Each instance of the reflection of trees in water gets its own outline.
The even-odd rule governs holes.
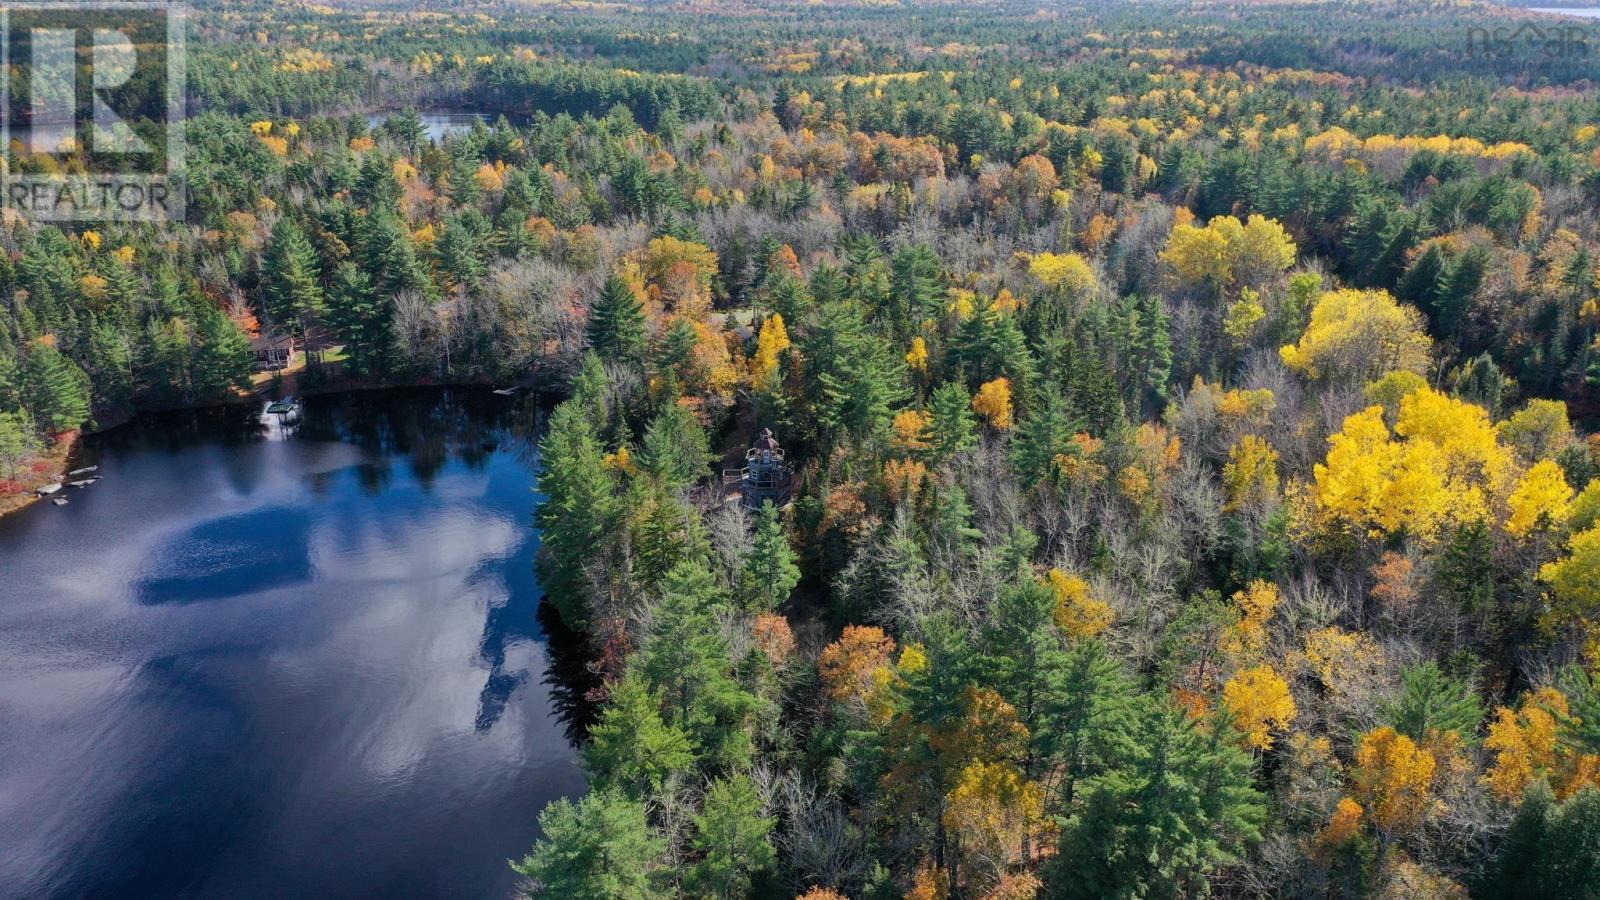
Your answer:
[[[391,484],[397,460],[408,462],[422,490],[429,490],[438,475],[451,461],[482,471],[499,451],[534,471],[538,464],[538,440],[546,415],[537,397],[525,394],[509,398],[474,388],[411,388],[307,397],[292,440],[350,444],[362,451],[365,460],[353,468],[358,485],[367,496],[381,495]],[[500,718],[516,689],[528,681],[528,672],[505,672],[506,648],[520,639],[546,638],[550,660],[541,680],[549,689],[552,707],[572,742],[583,741],[597,714],[594,702],[586,698],[601,682],[588,666],[590,653],[585,635],[568,629],[550,604],[541,601],[529,561],[526,588],[512,591],[508,603],[488,609],[479,651],[491,670],[480,695],[475,727],[486,732]],[[85,443],[86,464],[93,462],[103,449],[176,453],[197,448],[261,443],[269,433],[257,405],[139,415],[130,425],[89,437]],[[246,454],[224,454],[224,463],[236,479],[254,481],[262,461]],[[312,493],[324,496],[344,469],[310,474]],[[528,496],[526,521],[531,528],[533,497]]]
[[[455,461],[475,470],[484,468],[497,450],[512,450],[524,464],[533,464],[534,437],[540,418],[537,405],[526,398],[503,398],[481,389],[443,388],[413,388],[309,398],[298,438],[345,442],[362,449],[374,466],[359,473],[363,487],[375,492],[388,485],[389,473],[376,467],[386,466],[391,459],[405,457],[423,490],[429,489],[442,468]]]
[[[538,592],[532,582],[531,572],[517,571],[508,574],[514,585],[503,604],[489,606],[479,647],[480,658],[490,667],[489,675],[481,692],[474,730],[481,733],[489,730],[501,717],[513,693],[528,680],[528,671],[505,672],[506,648],[520,639],[536,640],[540,633],[536,610],[539,604]]]
[[[262,443],[267,433],[267,426],[261,421],[260,408],[250,405],[140,414],[127,425],[86,437],[84,441],[85,453],[92,456],[104,450],[159,452],[176,453],[205,446]]]
[[[588,731],[598,717],[598,705],[589,698],[592,691],[600,686],[600,678],[589,667],[589,648],[586,635],[566,627],[554,605],[541,598],[537,612],[538,620],[547,639],[548,665],[541,682],[548,687],[552,707],[557,717],[563,724],[566,737],[575,745],[587,739]]]

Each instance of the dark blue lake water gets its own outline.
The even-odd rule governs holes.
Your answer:
[[[88,440],[76,465],[99,464],[103,482],[64,491],[70,506],[37,505],[0,521],[0,897],[504,897],[516,884],[505,860],[520,856],[538,836],[536,814],[552,797],[582,793],[583,783],[560,711],[571,693],[545,632],[533,569],[537,407],[484,392],[420,391],[308,399],[298,430],[264,426],[257,411],[239,409],[144,418]]]

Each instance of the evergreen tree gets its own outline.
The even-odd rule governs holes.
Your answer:
[[[1554,794],[1547,782],[1541,780],[1529,785],[1515,816],[1505,834],[1492,864],[1475,891],[1476,895],[1487,900],[1517,900],[1544,895],[1536,890],[1548,862],[1542,857],[1549,840],[1550,817],[1556,804]]]
[[[694,847],[703,857],[692,869],[690,881],[701,895],[732,900],[746,896],[752,874],[772,865],[776,855],[768,836],[775,824],[774,820],[762,815],[762,803],[754,782],[746,774],[736,774],[713,782],[707,792],[702,811],[694,820],[696,831]]]
[[[682,490],[705,476],[708,466],[712,459],[705,430],[687,407],[675,402],[664,403],[645,431],[639,461],[642,469],[660,480],[672,490]]]
[[[1099,775],[1116,759],[1124,744],[1135,712],[1133,683],[1119,663],[1108,655],[1103,644],[1093,639],[1078,642],[1061,662],[1058,686],[1049,697],[1041,738],[1048,743],[1047,755],[1063,767],[1060,792],[1063,808],[1071,809],[1076,801],[1078,785],[1083,779]]]
[[[830,440],[848,436],[861,441],[876,441],[886,433],[895,406],[907,397],[904,361],[883,338],[869,330],[858,306],[847,301],[820,309],[816,326],[808,330],[802,349],[802,358],[808,362],[808,385],[817,423]]]
[[[1013,462],[1020,484],[1030,486],[1043,482],[1053,470],[1055,459],[1067,451],[1074,434],[1074,428],[1067,414],[1066,405],[1060,394],[1051,388],[1040,392],[1028,406],[1026,415],[1022,418],[1013,441],[1012,454]]]
[[[1420,744],[1431,740],[1431,735],[1450,731],[1463,740],[1471,738],[1483,716],[1483,711],[1470,683],[1446,676],[1432,660],[1409,667],[1403,672],[1400,695],[1382,707],[1383,718],[1398,731]]]
[[[692,323],[681,317],[674,320],[658,340],[654,355],[657,371],[664,374],[670,373],[682,381],[693,361],[693,353],[698,340],[698,335]]]
[[[556,407],[540,447],[541,469],[537,487],[545,498],[536,516],[542,534],[538,564],[541,582],[569,625],[579,628],[586,619],[587,580],[582,567],[611,530],[618,511],[610,476],[606,473],[594,429],[583,408],[569,401]]]
[[[645,587],[655,587],[668,572],[684,560],[704,560],[709,552],[709,542],[697,509],[688,503],[680,494],[658,480],[653,480],[631,496],[634,500],[633,547],[636,557],[635,573]]]
[[[220,311],[208,309],[201,313],[198,332],[199,347],[195,354],[193,369],[194,388],[200,397],[218,397],[233,391],[249,390],[254,369],[254,358],[248,339],[235,323]]]
[[[936,462],[943,462],[956,454],[976,446],[977,442],[976,419],[971,408],[971,399],[961,384],[955,380],[942,385],[934,391],[929,403],[930,421],[929,457]]]
[[[1137,717],[1124,760],[1116,768],[1087,782],[1088,804],[1064,827],[1059,853],[1048,883],[1048,895],[1055,898],[1149,897],[1174,899],[1204,892],[1206,875],[1219,865],[1235,860],[1248,841],[1259,838],[1266,806],[1251,781],[1249,759],[1227,734],[1225,722],[1203,730],[1185,714],[1158,701],[1149,701]]]
[[[728,608],[712,573],[699,561],[683,561],[666,574],[662,586],[662,598],[654,611],[654,624],[641,652],[641,673],[665,698],[667,723],[688,733],[703,757],[712,765],[737,766],[747,760],[752,750],[745,720],[753,708],[753,700],[732,677],[728,648],[716,616]]]
[[[795,554],[784,531],[777,509],[768,500],[757,513],[754,539],[746,557],[741,577],[747,610],[754,612],[774,612],[785,602],[801,577]]]
[[[904,247],[895,253],[891,261],[890,293],[896,304],[894,313],[897,335],[904,336],[914,330],[917,323],[927,318],[937,318],[942,312],[942,295],[938,282],[940,261],[929,247],[918,244]]]
[[[8,478],[15,478],[19,466],[35,454],[37,450],[32,424],[19,412],[0,411],[0,471]]]
[[[642,304],[626,281],[614,274],[606,282],[599,296],[591,307],[588,328],[589,346],[604,360],[622,362],[637,362],[642,360],[645,347],[645,320]]]
[[[661,717],[661,702],[638,673],[629,673],[611,688],[609,697],[597,723],[589,731],[589,742],[583,749],[583,759],[593,790],[618,789],[632,799],[645,800],[660,789],[669,776],[690,769],[695,763],[691,742],[683,731],[664,722]]]
[[[320,283],[320,266],[314,249],[301,230],[287,215],[278,221],[271,232],[263,257],[262,288],[266,315],[277,325],[293,332],[302,333],[307,325],[322,318],[326,312],[324,295]]]
[[[1531,786],[1477,895],[1486,898],[1540,898],[1544,900],[1580,900],[1593,897],[1596,879],[1600,879],[1600,790],[1588,784],[1566,800],[1556,804],[1548,786],[1541,782]]]
[[[562,797],[540,813],[539,824],[544,836],[521,861],[511,867],[531,881],[529,897],[569,898],[575,900],[660,900],[673,896],[662,865],[667,844],[648,824],[644,803],[629,800],[616,790],[603,790],[590,793],[576,804]]]
[[[404,291],[415,291],[433,297],[433,285],[425,267],[417,255],[413,240],[396,212],[375,210],[363,220],[360,235],[360,249],[358,260],[380,302],[387,302]]]
[[[332,289],[328,296],[328,321],[333,333],[344,343],[346,369],[352,374],[359,376],[377,375],[385,371],[393,341],[391,333],[391,305],[378,299],[367,275],[353,263],[341,263],[335,272]]]
[[[24,407],[31,410],[40,427],[49,432],[59,433],[78,429],[88,420],[90,410],[89,379],[80,367],[50,344],[40,341],[30,347],[22,372]]]

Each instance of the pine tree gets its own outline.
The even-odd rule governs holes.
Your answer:
[[[1048,726],[1051,710],[1060,700],[1065,657],[1053,618],[1055,599],[1052,591],[1035,579],[1027,578],[1020,584],[1002,587],[985,634],[985,662],[989,671],[986,679],[1015,709],[1017,718],[1027,730],[1028,740],[1019,768],[1025,782],[1038,781],[1052,757],[1056,735]],[[1022,836],[1024,858],[1033,858],[1032,834],[1026,833]]]
[[[785,602],[801,577],[795,554],[784,531],[777,509],[768,500],[757,513],[754,539],[746,557],[741,577],[747,610],[758,613],[775,611]]]
[[[10,412],[0,411],[0,472],[4,472],[7,478],[14,478],[20,465],[36,453],[37,448],[32,425],[21,412]]]
[[[902,336],[911,332],[919,321],[928,318],[935,318],[942,313],[942,297],[938,282],[940,260],[928,246],[918,244],[905,246],[892,256],[890,286],[896,306],[894,311],[897,334]]]
[[[1430,740],[1432,734],[1450,732],[1465,740],[1471,738],[1483,716],[1483,710],[1469,682],[1447,677],[1432,660],[1408,668],[1402,674],[1402,684],[1399,696],[1382,707],[1383,719],[1401,733],[1420,743]]]
[[[1564,801],[1556,803],[1548,786],[1539,781],[1530,786],[1494,861],[1475,895],[1496,900],[1531,897],[1553,900],[1580,900],[1593,897],[1596,879],[1600,877],[1600,790],[1589,784]]]
[[[231,391],[249,389],[254,368],[254,360],[249,341],[236,324],[220,311],[208,309],[201,313],[198,332],[199,346],[195,353],[193,365],[193,379],[196,392],[202,397],[219,397]]]
[[[488,224],[476,210],[470,210],[466,213],[448,219],[437,243],[439,265],[451,283],[458,285],[470,285],[483,277],[488,269],[483,254],[489,228]]]
[[[698,335],[693,324],[686,319],[679,317],[672,323],[660,337],[654,352],[656,369],[660,373],[673,375],[681,380],[685,375],[693,360],[693,353],[698,340]]]
[[[1259,838],[1266,811],[1262,798],[1252,783],[1249,759],[1219,722],[1204,731],[1184,713],[1158,701],[1149,701],[1138,716],[1122,764],[1087,783],[1089,799],[1084,810],[1069,821],[1062,834],[1060,854],[1049,878],[1048,896],[1056,898],[1147,897],[1186,897],[1205,890],[1205,876],[1219,865],[1236,859],[1248,841]]]
[[[597,722],[589,731],[590,742],[583,748],[583,758],[592,788],[597,790],[618,789],[633,800],[648,800],[672,774],[689,770],[695,763],[691,742],[683,731],[664,722],[661,717],[661,702],[638,673],[629,673],[611,688],[609,698]]]
[[[1079,781],[1103,772],[1121,750],[1131,726],[1134,712],[1134,685],[1120,663],[1110,657],[1099,640],[1078,641],[1062,661],[1058,686],[1049,700],[1039,738],[1046,743],[1046,756],[1062,765],[1061,798],[1064,808],[1071,809],[1076,800]]]
[[[1051,388],[1040,392],[1029,405],[1013,439],[1012,456],[1019,483],[1027,487],[1044,482],[1053,470],[1056,458],[1067,451],[1075,430],[1068,416],[1065,403],[1060,394]]]
[[[636,559],[635,574],[645,587],[653,587],[680,562],[705,558],[709,548],[709,542],[698,511],[679,494],[660,481],[652,480],[639,491],[630,495],[633,499],[632,544]]]
[[[539,567],[540,581],[568,624],[578,628],[586,620],[587,580],[582,568],[612,528],[619,509],[592,424],[582,407],[569,402],[559,405],[551,415],[547,433],[540,445],[541,470],[537,487],[545,498],[538,508],[537,519],[541,532]]]
[[[775,862],[776,854],[768,837],[776,821],[762,815],[762,801],[754,783],[748,775],[738,774],[713,782],[707,792],[702,811],[694,820],[696,831],[694,847],[703,856],[691,871],[690,881],[701,895],[732,900],[746,896],[752,875]]]
[[[1513,900],[1544,895],[1535,889],[1547,864],[1542,857],[1549,840],[1550,817],[1556,804],[1554,794],[1547,782],[1540,780],[1529,786],[1487,872],[1475,891],[1475,895],[1490,900]]]
[[[835,440],[846,437],[873,443],[887,434],[894,407],[908,396],[903,357],[892,349],[886,340],[869,330],[858,305],[846,302],[820,309],[816,326],[808,330],[801,352],[808,365],[808,389],[818,423],[827,437]]]
[[[599,296],[591,307],[588,328],[589,345],[603,360],[619,362],[638,362],[642,360],[645,348],[645,320],[642,304],[626,281],[614,274],[606,282]]]
[[[951,381],[942,385],[934,391],[929,404],[929,411],[931,415],[929,457],[937,463],[948,460],[952,456],[977,445],[976,420],[972,411],[970,397],[959,382]]]
[[[681,490],[703,478],[712,459],[705,430],[687,407],[675,402],[665,403],[645,431],[639,461],[642,469],[660,480],[672,490]]]
[[[344,344],[345,366],[350,373],[359,376],[377,375],[386,371],[393,341],[390,326],[392,305],[379,301],[366,274],[353,263],[345,262],[335,272],[332,289],[328,296],[327,317],[333,332]]]
[[[405,291],[417,291],[432,298],[434,293],[433,284],[422,261],[418,258],[412,238],[396,212],[375,210],[364,219],[359,234],[360,242],[359,262],[373,289],[379,302],[391,302],[394,296]]]
[[[50,432],[61,433],[79,428],[88,420],[90,408],[89,379],[80,367],[50,344],[36,341],[29,350],[22,372],[24,407],[31,410],[41,428]]]
[[[307,325],[325,316],[325,298],[320,283],[320,266],[314,249],[301,230],[290,217],[283,217],[273,228],[263,255],[262,286],[265,312],[274,323],[290,331],[302,333]]]
[[[616,790],[602,790],[591,793],[575,804],[563,797],[549,805],[538,817],[543,837],[522,861],[512,864],[512,868],[532,881],[530,896],[566,898],[570,900],[665,900],[673,895],[662,864],[667,844],[650,826],[643,802],[629,800]]]
[[[683,561],[663,578],[661,602],[655,607],[651,634],[641,650],[640,671],[654,689],[663,692],[667,723],[688,733],[708,765],[737,766],[747,761],[752,751],[746,719],[753,708],[753,700],[732,677],[728,648],[716,615],[726,610],[727,604],[711,572],[699,561]]]

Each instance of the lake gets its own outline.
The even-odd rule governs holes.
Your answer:
[[[239,408],[155,416],[86,439],[75,466],[98,464],[104,480],[83,489],[64,488],[71,505],[36,504],[0,522],[0,897],[505,897],[516,887],[506,859],[521,856],[538,836],[536,814],[552,797],[582,794],[583,783],[561,710],[572,709],[573,638],[541,616],[533,565],[537,405],[480,391],[420,390],[308,398],[298,428],[265,423],[259,410]]]
[[[430,141],[439,142],[448,136],[466,133],[480,122],[487,124],[490,120],[485,114],[474,112],[446,110],[419,110],[418,115],[422,122],[426,136]],[[367,118],[369,128],[379,128],[393,113],[370,114]]]
[[[1600,8],[1530,8],[1530,11],[1544,13],[1571,16],[1590,19],[1600,19]]]

